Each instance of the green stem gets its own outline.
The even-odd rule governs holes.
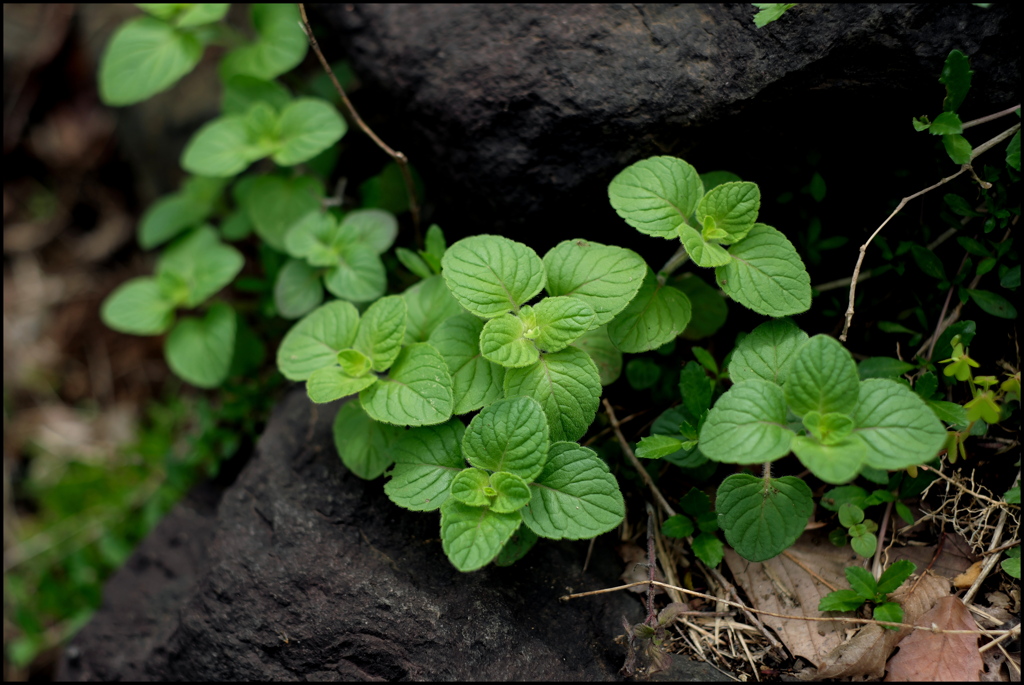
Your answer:
[[[659,284],[664,285],[666,279],[678,268],[684,264],[690,259],[685,247],[681,245],[658,273]]]

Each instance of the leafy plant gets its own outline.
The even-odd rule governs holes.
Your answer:
[[[753,20],[756,27],[761,28],[768,24],[780,18],[788,10],[795,6],[798,3],[752,3],[759,11],[754,15]]]
[[[834,611],[844,612],[857,610],[867,602],[874,603],[873,618],[877,620],[899,623],[903,621],[903,610],[898,603],[889,601],[888,595],[900,587],[916,571],[916,565],[909,561],[901,560],[894,563],[881,574],[877,582],[868,570],[860,567],[846,567],[845,572],[851,589],[834,591],[824,596],[819,603],[818,610],[823,612]],[[897,626],[882,626],[890,630],[898,630]]]
[[[724,546],[716,534],[719,528],[718,518],[712,507],[710,499],[707,494],[696,488],[692,488],[680,501],[680,507],[684,513],[667,518],[662,525],[662,534],[674,538],[688,538],[698,531],[692,542],[692,549],[699,559],[712,568],[718,566],[724,556]]]

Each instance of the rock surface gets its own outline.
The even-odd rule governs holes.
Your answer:
[[[338,405],[312,405],[298,387],[278,406],[248,466],[216,502],[216,493],[198,491],[169,514],[107,586],[103,607],[66,650],[60,680],[519,680],[616,679],[626,652],[612,641],[621,630],[623,615],[634,623],[643,617],[637,595],[612,593],[561,604],[557,600],[568,588],[593,589],[617,585],[621,564],[612,549],[614,534],[598,539],[588,573],[581,573],[588,544],[543,541],[514,566],[464,574],[455,571],[444,557],[438,536],[438,516],[400,510],[383,495],[382,481],[365,482],[347,472],[334,451],[330,425]],[[689,679],[716,679],[722,676],[708,665],[679,659]]]
[[[908,132],[910,115],[939,112],[943,90],[936,80],[948,51],[956,47],[971,56],[975,84],[962,112],[979,117],[1017,102],[1020,56],[1016,40],[1021,10],[1000,4],[985,9],[965,4],[801,4],[761,30],[754,27],[750,4],[443,5],[339,4],[314,7],[328,59],[349,58],[356,72],[388,105],[366,109],[390,113],[377,123],[422,173],[445,228],[457,225],[461,232],[525,230],[542,222],[552,244],[613,218],[605,192],[608,181],[629,163],[654,154],[679,154],[702,170],[726,166],[734,170],[772,140],[800,137],[804,144],[818,132],[862,134],[891,110],[900,134]],[[895,152],[879,143],[876,155]]]

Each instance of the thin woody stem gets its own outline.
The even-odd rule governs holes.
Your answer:
[[[314,35],[303,3],[297,3],[302,20],[302,27],[313,50],[346,107],[350,116],[359,128],[373,140],[375,144],[393,159],[398,165],[405,184],[409,200],[409,206],[413,221],[417,244],[422,245],[420,234],[420,210],[416,199],[414,185],[407,156],[402,152],[394,150],[380,139],[372,129],[361,118],[349,99],[323,54]]]

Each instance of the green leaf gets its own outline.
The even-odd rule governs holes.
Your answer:
[[[413,285],[402,294],[408,308],[408,315],[405,344],[427,341],[435,329],[447,319],[464,311],[452,295],[441,276],[433,276]]]
[[[1008,550],[1007,553],[1008,558],[1004,559],[1000,562],[1001,568],[1010,576],[1019,580],[1021,577],[1021,561],[1019,555],[1019,548],[1016,548],[1018,556],[1015,557],[1010,555],[1013,550]]]
[[[567,442],[555,442],[551,446],[544,468],[531,487],[532,495],[530,503],[521,510],[524,523],[538,535],[553,539],[584,539],[591,538],[613,529],[621,523],[625,515],[624,501],[616,480],[603,460],[591,449]]]
[[[946,432],[941,423],[920,397],[904,385],[888,379],[869,379],[860,384],[857,409],[853,416],[856,427],[854,431],[869,447],[864,461],[870,466],[886,470],[896,470],[925,463],[932,459],[945,444]]]
[[[872,533],[865,533],[851,536],[851,546],[856,554],[865,558],[871,558],[874,554],[877,548],[877,537]]]
[[[158,280],[172,276],[176,284],[183,286],[182,297],[178,302],[184,308],[195,308],[231,282],[244,266],[244,257],[238,250],[221,242],[216,232],[205,225],[165,250],[158,261],[156,268]]]
[[[278,312],[283,318],[290,319],[300,318],[314,309],[322,303],[324,295],[319,272],[310,266],[304,261],[290,258],[279,271],[274,287],[274,302]]]
[[[929,130],[931,123],[929,117],[925,116],[917,117],[912,119],[912,124],[916,132],[920,132]]]
[[[834,444],[826,444],[811,436],[797,436],[792,439],[791,449],[800,460],[815,476],[830,484],[840,484],[848,482],[854,478],[861,469],[866,459],[867,445],[857,436],[850,436]]]
[[[947,153],[953,162],[957,164],[969,164],[971,159],[972,148],[969,142],[961,135],[944,135],[942,141]]]
[[[1007,270],[1000,278],[1000,284],[1003,288],[1012,289],[1020,286],[1020,279],[1021,267],[1019,263],[1013,267]]]
[[[451,418],[453,405],[451,377],[443,358],[437,350],[427,343],[416,343],[403,349],[391,367],[388,375],[360,393],[360,400],[367,413],[376,420],[399,425],[421,426],[441,423]]]
[[[655,349],[678,337],[689,323],[691,316],[691,303],[685,294],[675,288],[659,283],[653,271],[648,267],[641,287],[635,298],[628,305],[608,326],[608,332],[613,343],[624,352],[637,353]]]
[[[963,102],[970,87],[973,73],[969,66],[969,61],[966,55],[958,50],[952,50],[946,58],[939,80],[946,88],[946,96],[943,102],[943,111],[948,112],[955,112]]]
[[[293,4],[253,4],[250,9],[252,22],[258,36],[255,42],[233,50],[222,59],[219,69],[222,80],[226,81],[237,74],[246,75],[269,81],[293,69],[300,64],[305,57],[308,46],[308,41],[301,27],[299,12]]]
[[[378,254],[369,246],[358,244],[344,244],[341,249],[340,262],[326,274],[324,283],[327,290],[339,298],[359,302],[373,301],[383,295],[387,286],[387,279],[385,267]]]
[[[777,20],[789,9],[790,9],[798,3],[751,3],[760,10],[754,15],[753,20],[756,27],[761,28],[770,23]]]
[[[823,415],[812,410],[803,416],[803,423],[809,433],[819,440],[823,445],[837,445],[849,437],[854,427],[852,418],[848,415],[839,413],[828,413]]]
[[[363,410],[357,399],[353,399],[342,405],[332,424],[333,439],[337,452],[346,468],[359,477],[370,481],[382,475],[394,461],[391,449],[398,439],[403,436],[404,431],[396,427],[374,421]]]
[[[492,471],[503,471],[516,474],[528,482],[533,480],[540,473],[548,454],[549,430],[542,406],[531,397],[514,397],[496,402],[484,408],[471,422],[465,433],[462,444],[463,453],[471,465]]]
[[[398,222],[394,214],[380,209],[357,209],[347,213],[341,222],[340,227],[345,233],[347,242],[354,242],[367,246],[379,255],[386,252],[394,242],[398,233]]]
[[[687,296],[691,303],[692,315],[689,323],[682,333],[682,337],[692,341],[711,336],[725,323],[728,313],[728,308],[720,291],[710,286],[702,279],[690,272],[673,281],[674,285]]]
[[[483,327],[479,340],[481,353],[487,360],[508,368],[525,367],[536,363],[539,358],[539,353],[533,342],[524,336],[526,329],[522,320],[513,314],[502,314],[495,318],[488,320]]]
[[[684,407],[698,420],[711,407],[712,389],[710,381],[701,365],[696,362],[687,362],[680,373],[679,387]]]
[[[823,508],[832,511],[839,511],[843,504],[850,504],[862,508],[867,497],[867,491],[860,487],[856,486],[843,486],[831,489],[823,495],[820,501]]]
[[[314,98],[301,98],[291,103],[281,112],[277,125],[277,130],[279,149],[272,156],[273,161],[281,166],[292,166],[308,160],[335,144],[347,132],[347,124],[334,107],[328,102]]]
[[[101,99],[106,105],[121,106],[139,102],[170,87],[195,67],[202,56],[203,46],[195,36],[178,30],[161,20],[149,17],[139,17],[123,24],[113,35],[101,58],[98,80]]]
[[[547,275],[547,292],[553,296],[570,296],[581,300],[590,306],[596,314],[592,327],[597,327],[608,323],[629,304],[641,287],[648,267],[640,256],[628,249],[582,240],[569,240],[558,244],[545,255],[543,262]]]
[[[706,172],[699,175],[701,181],[705,192],[706,193],[716,187],[725,183],[743,181],[739,176],[729,171],[720,170],[716,171]]]
[[[235,192],[238,203],[246,211],[258,235],[271,247],[280,252],[285,252],[285,237],[293,226],[312,212],[320,210],[324,192],[322,185],[315,179],[309,176],[300,176],[290,179],[271,175],[244,179],[237,184]]]
[[[607,386],[617,380],[622,370],[622,353],[610,339],[606,326],[601,326],[596,329],[589,331],[572,343],[572,346],[581,349],[587,353],[595,363],[598,369],[600,381],[603,386]]]
[[[497,513],[486,508],[470,507],[450,497],[441,507],[441,535],[444,551],[455,568],[464,572],[474,571],[486,565],[497,556],[519,526],[522,518],[518,512],[508,513]]]
[[[224,178],[234,176],[246,169],[251,163],[265,156],[269,151],[253,143],[250,136],[250,130],[245,116],[235,115],[219,117],[202,126],[192,137],[182,153],[181,166],[190,173],[204,176]]]
[[[569,347],[562,351],[542,355],[538,363],[530,367],[505,370],[504,391],[506,397],[525,395],[537,399],[541,404],[548,419],[552,440],[578,440],[586,431],[595,417],[601,393],[600,377],[596,365],[584,351],[574,347]]]
[[[474,507],[488,507],[496,492],[490,485],[488,472],[478,468],[467,468],[457,474],[451,484],[451,496],[463,504]],[[487,490],[492,490],[491,497],[488,496]]]
[[[685,222],[694,212],[705,191],[696,170],[683,160],[668,156],[656,156],[634,163],[618,174],[610,183],[608,191],[611,205],[628,224],[644,234],[670,239],[676,238],[676,227]]]
[[[165,356],[169,366],[176,375],[191,384],[201,388],[213,388],[219,386],[227,377],[233,353],[237,321],[235,311],[227,303],[217,302],[211,305],[206,315],[201,319],[191,317],[182,319],[168,335],[165,345]]]
[[[520,510],[531,500],[532,494],[526,481],[522,478],[512,473],[506,472],[497,472],[490,475],[490,483],[494,490],[498,493],[491,505],[491,510],[500,513],[509,513]]]
[[[223,239],[231,242],[235,242],[243,240],[252,234],[253,228],[252,224],[247,214],[239,208],[229,214],[220,223],[220,232]]]
[[[675,515],[668,518],[663,522],[661,530],[662,534],[668,537],[677,538],[685,538],[691,536],[695,530],[693,522],[687,516],[681,515]]]
[[[515,533],[502,549],[502,550],[495,558],[493,562],[496,566],[502,567],[511,565],[523,557],[533,546],[539,538],[534,532],[524,525],[521,524]]]
[[[664,435],[651,435],[646,437],[642,438],[636,449],[636,456],[641,458],[656,459],[673,454],[683,448],[683,442],[675,437]]]
[[[748,380],[736,384],[720,397],[709,413],[700,433],[699,448],[708,458],[718,462],[748,464],[761,463],[774,460],[789,453],[791,442],[796,435],[787,427],[787,412],[784,394],[779,386],[760,380]]]
[[[695,555],[706,565],[711,568],[715,568],[720,564],[724,557],[724,545],[715,534],[705,532],[698,535],[693,539],[692,548]]]
[[[491,318],[510,311],[518,311],[520,305],[531,299],[543,289],[545,282],[544,264],[535,252],[524,244],[496,235],[478,235],[458,241],[446,251],[442,263],[444,279],[452,293],[462,306],[471,312],[484,318]]]
[[[1016,486],[1011,488],[1004,493],[1004,499],[1007,503],[1012,504],[1020,504],[1020,487]]]
[[[852,414],[857,404],[859,381],[856,365],[847,350],[835,339],[825,335],[816,335],[803,344],[796,352],[795,357],[788,368],[785,384],[785,397],[788,404],[796,415],[801,416],[812,410],[822,414],[834,412]]]
[[[827,594],[819,600],[818,611],[825,612],[846,612],[858,610],[865,603],[865,599],[853,590],[839,590]]]
[[[712,267],[719,267],[728,264],[733,260],[728,251],[717,242],[709,242],[699,231],[685,224],[678,227],[678,234],[682,243],[692,260],[699,266],[707,268]]]
[[[788,319],[777,319],[762,324],[756,328],[737,345],[733,353],[728,367],[730,378],[735,382],[753,379],[758,379],[782,385],[785,381],[787,372],[800,346],[808,339],[808,335]]]
[[[756,221],[760,206],[760,193],[757,184],[746,182],[733,182],[719,185],[706,193],[699,204],[696,211],[697,220],[707,229],[711,225],[727,234],[727,237],[719,238],[717,242],[728,245],[733,244],[745,237],[753,227]]]
[[[809,191],[813,199],[817,202],[822,202],[825,197],[827,189],[825,182],[820,173],[815,172],[812,177],[809,186]]]
[[[810,278],[798,254],[790,241],[779,231],[764,224],[756,224],[747,237],[732,247],[729,252],[733,261],[716,269],[716,278],[719,285],[732,299],[761,314],[778,317],[800,313],[810,308],[811,297]]]
[[[395,254],[401,264],[406,267],[409,271],[421,278],[429,278],[433,273],[428,264],[416,253],[406,248],[399,247],[395,249]]]
[[[163,197],[151,205],[141,217],[138,233],[139,244],[144,249],[152,249],[172,239],[187,229],[198,226],[212,214],[215,202],[224,187],[224,183],[221,179],[202,177],[190,177],[184,183],[181,190]]]
[[[883,595],[887,595],[893,592],[901,586],[916,570],[916,566],[913,562],[906,560],[898,560],[889,566],[881,575],[878,581],[876,591]]]
[[[937,279],[945,279],[944,269],[940,260],[933,252],[919,245],[914,244],[910,246],[912,254],[916,262],[923,272],[927,275]]]
[[[502,367],[483,358],[480,352],[479,339],[485,322],[468,313],[463,313],[447,319],[430,334],[429,341],[443,356],[452,376],[455,402],[453,413],[458,415],[473,411],[493,402],[502,397],[504,371]]]
[[[1020,161],[1020,143],[1021,137],[1019,129],[1014,135],[1007,147],[1005,156],[1006,164],[1019,172],[1021,170]]]
[[[657,382],[661,375],[661,367],[654,361],[648,358],[633,358],[626,365],[626,376],[629,383],[635,390],[645,390],[654,386]]]
[[[277,112],[282,111],[291,101],[291,96],[287,88],[276,82],[239,74],[229,79],[225,84],[221,102],[221,111],[227,115],[244,115],[258,102],[263,102],[269,105]]]
[[[810,488],[799,478],[788,476],[766,480],[749,474],[734,474],[724,480],[717,491],[716,506],[719,516],[719,521],[729,543],[739,554],[750,561],[759,562],[774,557],[793,544],[802,533],[813,510],[813,500]],[[760,381],[747,381],[754,384]]]
[[[122,284],[104,300],[100,311],[101,321],[110,328],[119,332],[143,336],[162,334],[168,330],[174,322],[175,303],[166,297],[154,277],[138,277],[130,280]]]
[[[381,424],[382,429],[396,431],[399,436],[392,445],[391,451],[395,464],[390,480],[384,485],[384,491],[393,502],[399,506],[414,511],[430,511],[438,509],[449,496],[451,484],[457,474],[466,467],[461,452],[461,443],[466,427],[456,418],[440,425],[404,430]]]
[[[340,259],[347,236],[331,213],[314,210],[294,223],[287,231],[284,237],[284,246],[287,253],[293,257],[303,259],[313,267],[334,267]]]
[[[279,370],[287,379],[295,381],[306,380],[318,369],[336,364],[338,352],[351,347],[355,339],[359,317],[358,312],[351,303],[339,301],[333,301],[319,307],[303,318],[289,330],[282,341],[277,354],[277,365]]]
[[[904,613],[902,608],[899,604],[892,602],[887,602],[876,605],[873,610],[872,617],[878,621],[886,621],[899,623],[903,623]],[[900,630],[895,626],[882,626],[886,629],[891,630]]]
[[[388,296],[380,299],[373,303],[362,315],[354,344],[355,349],[359,350],[370,358],[373,371],[383,372],[388,370],[399,354],[405,333],[407,314],[407,305],[400,296]]]
[[[916,368],[915,365],[894,358],[886,357],[871,357],[861,361],[858,365],[858,374],[861,380],[872,378],[889,378],[896,379]]]
[[[932,135],[941,135],[958,134],[962,133],[962,123],[958,115],[950,110],[937,115],[935,119],[930,126],[929,131]]]
[[[860,505],[849,502],[843,502],[838,508],[839,520],[841,525],[848,528],[861,523],[864,521],[864,512]]]
[[[443,258],[447,245],[443,232],[437,224],[432,224],[428,229],[425,235],[424,243],[426,253],[432,256],[439,261]]]
[[[354,377],[341,368],[334,366],[317,369],[312,373],[306,383],[307,394],[313,403],[327,403],[357,393],[375,383],[377,379],[373,374]]]
[[[973,289],[968,289],[967,292],[971,299],[985,312],[998,317],[1008,319],[1015,319],[1017,316],[1017,310],[1011,303],[1000,295],[989,291]]]
[[[580,299],[572,297],[546,297],[531,309],[535,319],[536,333],[531,336],[532,331],[527,330],[527,336],[532,337],[539,349],[548,352],[556,352],[565,348],[593,327],[597,315],[590,305]]]

